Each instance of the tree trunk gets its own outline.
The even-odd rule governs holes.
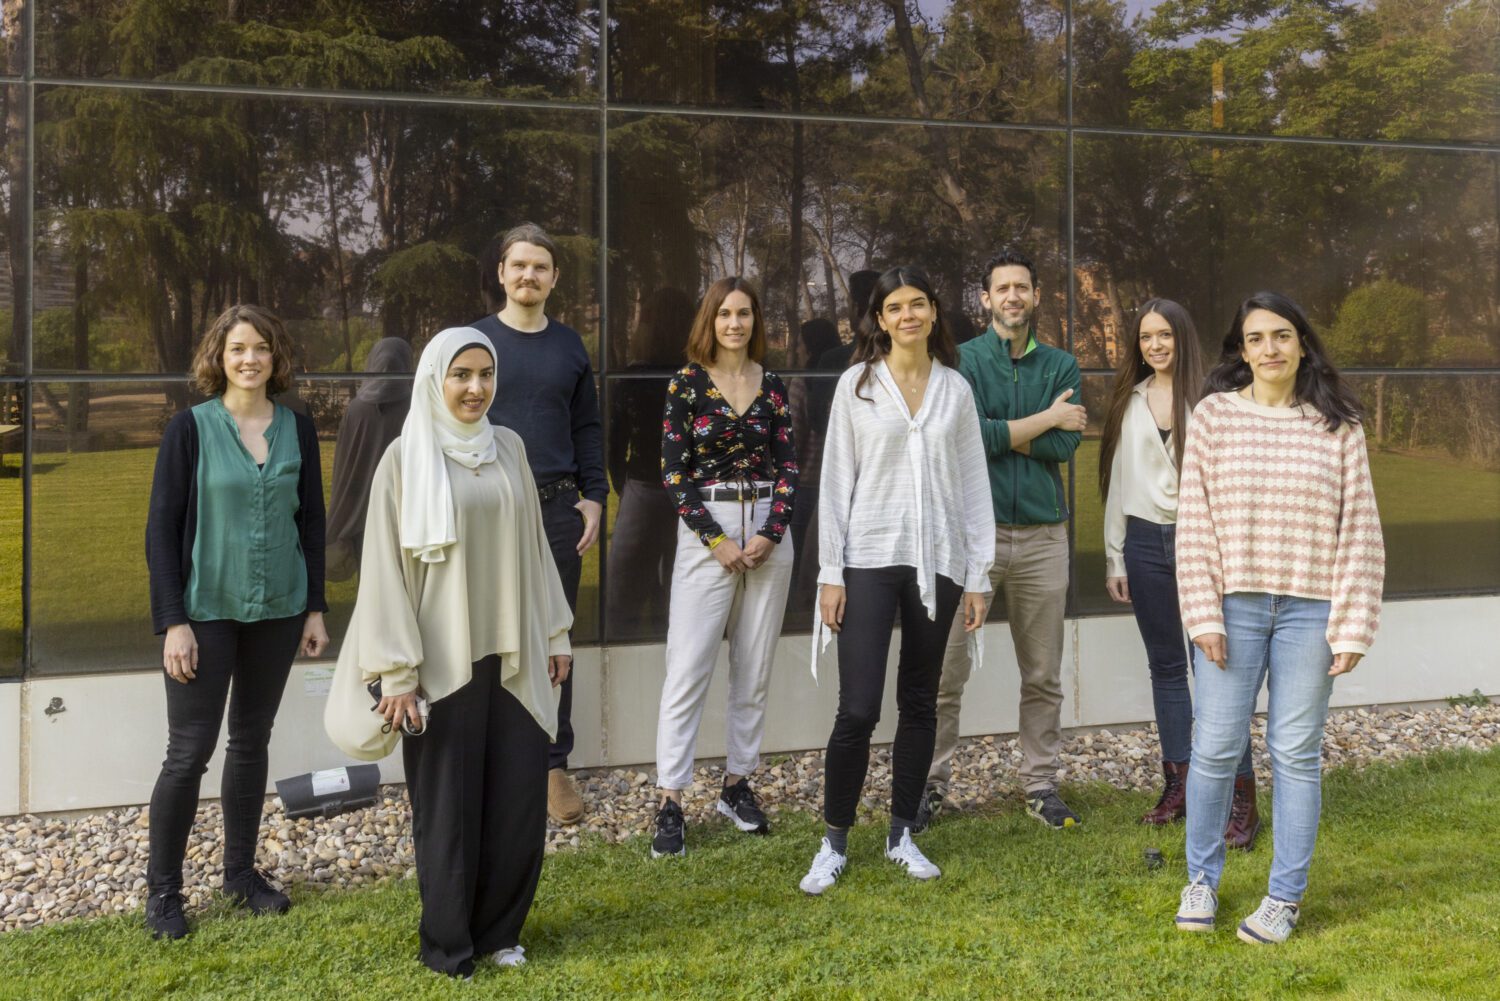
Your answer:
[[[74,287],[72,316],[73,354],[72,360],[73,370],[80,372],[90,369],[88,319],[86,301],[89,289],[89,264],[87,248],[81,248],[77,253],[74,264]],[[71,432],[87,431],[89,408],[89,383],[80,382],[69,384],[69,396],[67,430]]]

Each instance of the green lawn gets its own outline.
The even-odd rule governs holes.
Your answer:
[[[34,461],[33,615],[36,665],[43,671],[94,671],[137,666],[155,661],[157,644],[148,627],[147,581],[143,555],[143,530],[155,450],[139,448],[104,452],[41,454]],[[1388,590],[1405,593],[1500,587],[1500,473],[1472,469],[1440,459],[1376,452],[1371,461],[1389,549]],[[1077,581],[1083,610],[1112,610],[1103,592],[1102,508],[1096,497],[1096,441],[1086,441],[1080,450],[1076,476]],[[19,581],[20,492],[17,479],[0,480],[0,578]],[[598,635],[597,609],[598,547],[585,558],[578,633],[587,642]],[[0,671],[4,671],[6,649],[19,648],[20,588],[9,586],[0,591]],[[354,595],[353,581],[329,585],[330,632],[341,637]],[[331,469],[333,445],[324,445],[324,469]]]
[[[0,995],[9,998],[437,998],[470,996],[568,999],[637,996],[684,998],[1182,998],[1480,999],[1496,997],[1500,971],[1500,876],[1484,817],[1500,816],[1500,752],[1443,754],[1327,776],[1323,828],[1300,929],[1282,948],[1240,944],[1229,926],[1259,903],[1270,861],[1269,836],[1252,855],[1231,857],[1222,891],[1221,928],[1211,936],[1185,936],[1170,924],[1183,876],[1181,828],[1146,830],[1133,823],[1149,797],[1094,785],[1067,790],[1086,818],[1083,828],[1061,833],[1043,829],[1011,803],[986,816],[941,819],[922,843],[946,873],[934,884],[917,884],[878,857],[879,828],[864,822],[851,840],[852,867],[826,898],[806,898],[795,889],[815,846],[817,827],[808,816],[781,817],[771,838],[747,838],[720,825],[691,829],[687,859],[651,862],[642,839],[551,857],[523,939],[532,963],[523,970],[482,969],[473,984],[451,984],[429,974],[414,961],[418,904],[411,880],[357,892],[293,890],[296,908],[285,918],[249,919],[215,904],[185,943],[150,943],[133,916],[64,925],[0,937]],[[1145,869],[1141,851],[1159,845],[1168,861],[1160,873]]]

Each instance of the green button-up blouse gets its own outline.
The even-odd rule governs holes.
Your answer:
[[[218,396],[191,409],[200,443],[196,471],[197,505],[196,529],[184,602],[189,618],[199,621],[225,619],[249,622],[294,616],[307,609],[307,572],[296,522],[301,457],[293,412],[278,404],[265,434],[269,453],[261,468],[243,444],[236,423]]]

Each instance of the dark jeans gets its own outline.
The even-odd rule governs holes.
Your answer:
[[[870,737],[880,717],[892,630],[899,616],[902,634],[897,670],[898,721],[893,748],[892,816],[909,820],[915,818],[932,757],[936,730],[936,704],[947,635],[962,596],[960,585],[944,577],[936,577],[936,619],[929,619],[920,597],[915,569],[906,565],[874,569],[845,568],[846,603],[841,631],[838,635],[839,705],[825,760],[825,819],[828,825],[841,828],[851,827],[868,768]]]
[[[419,936],[422,961],[433,970],[462,976],[472,972],[475,958],[515,945],[533,901],[543,863],[546,832],[547,774],[547,736],[530,714],[501,684],[499,656],[491,655],[474,664],[470,682],[432,705],[428,728],[420,737],[401,739],[403,758],[412,805],[414,850],[422,908]]]
[[[1123,554],[1133,610],[1147,654],[1163,761],[1186,762],[1190,760],[1193,712],[1188,682],[1188,658],[1184,627],[1181,621],[1176,583],[1175,525],[1163,525],[1128,516]],[[1237,774],[1249,775],[1254,771],[1248,743]]]
[[[151,893],[181,889],[183,861],[199,798],[201,778],[216,747],[227,702],[229,723],[221,789],[224,829],[223,865],[226,878],[242,874],[253,866],[268,773],[268,747],[272,726],[301,636],[305,616],[301,615],[246,624],[230,620],[196,621],[190,623],[199,649],[196,677],[185,685],[164,674],[168,723],[168,750],[150,801],[148,885]]]
[[[541,503],[543,524],[566,597],[576,615],[582,560],[576,548],[583,531],[583,514],[574,506],[578,500],[577,495],[565,493]],[[561,684],[556,737],[549,750],[549,768],[567,768],[567,759],[574,746],[574,733],[571,721],[572,696],[574,672],[570,671],[568,678]]]

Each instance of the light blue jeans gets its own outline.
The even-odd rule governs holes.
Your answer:
[[[1330,605],[1327,601],[1261,593],[1230,593],[1223,600],[1228,666],[1221,670],[1194,647],[1197,708],[1186,794],[1186,855],[1190,880],[1202,875],[1209,886],[1218,887],[1225,860],[1224,832],[1229,816],[1236,769],[1248,742],[1248,727],[1263,680],[1268,686],[1267,742],[1273,773],[1273,855],[1269,878],[1269,895],[1297,903],[1303,896],[1316,839],[1321,805],[1321,745],[1333,679],[1328,673],[1334,657],[1325,637]]]

